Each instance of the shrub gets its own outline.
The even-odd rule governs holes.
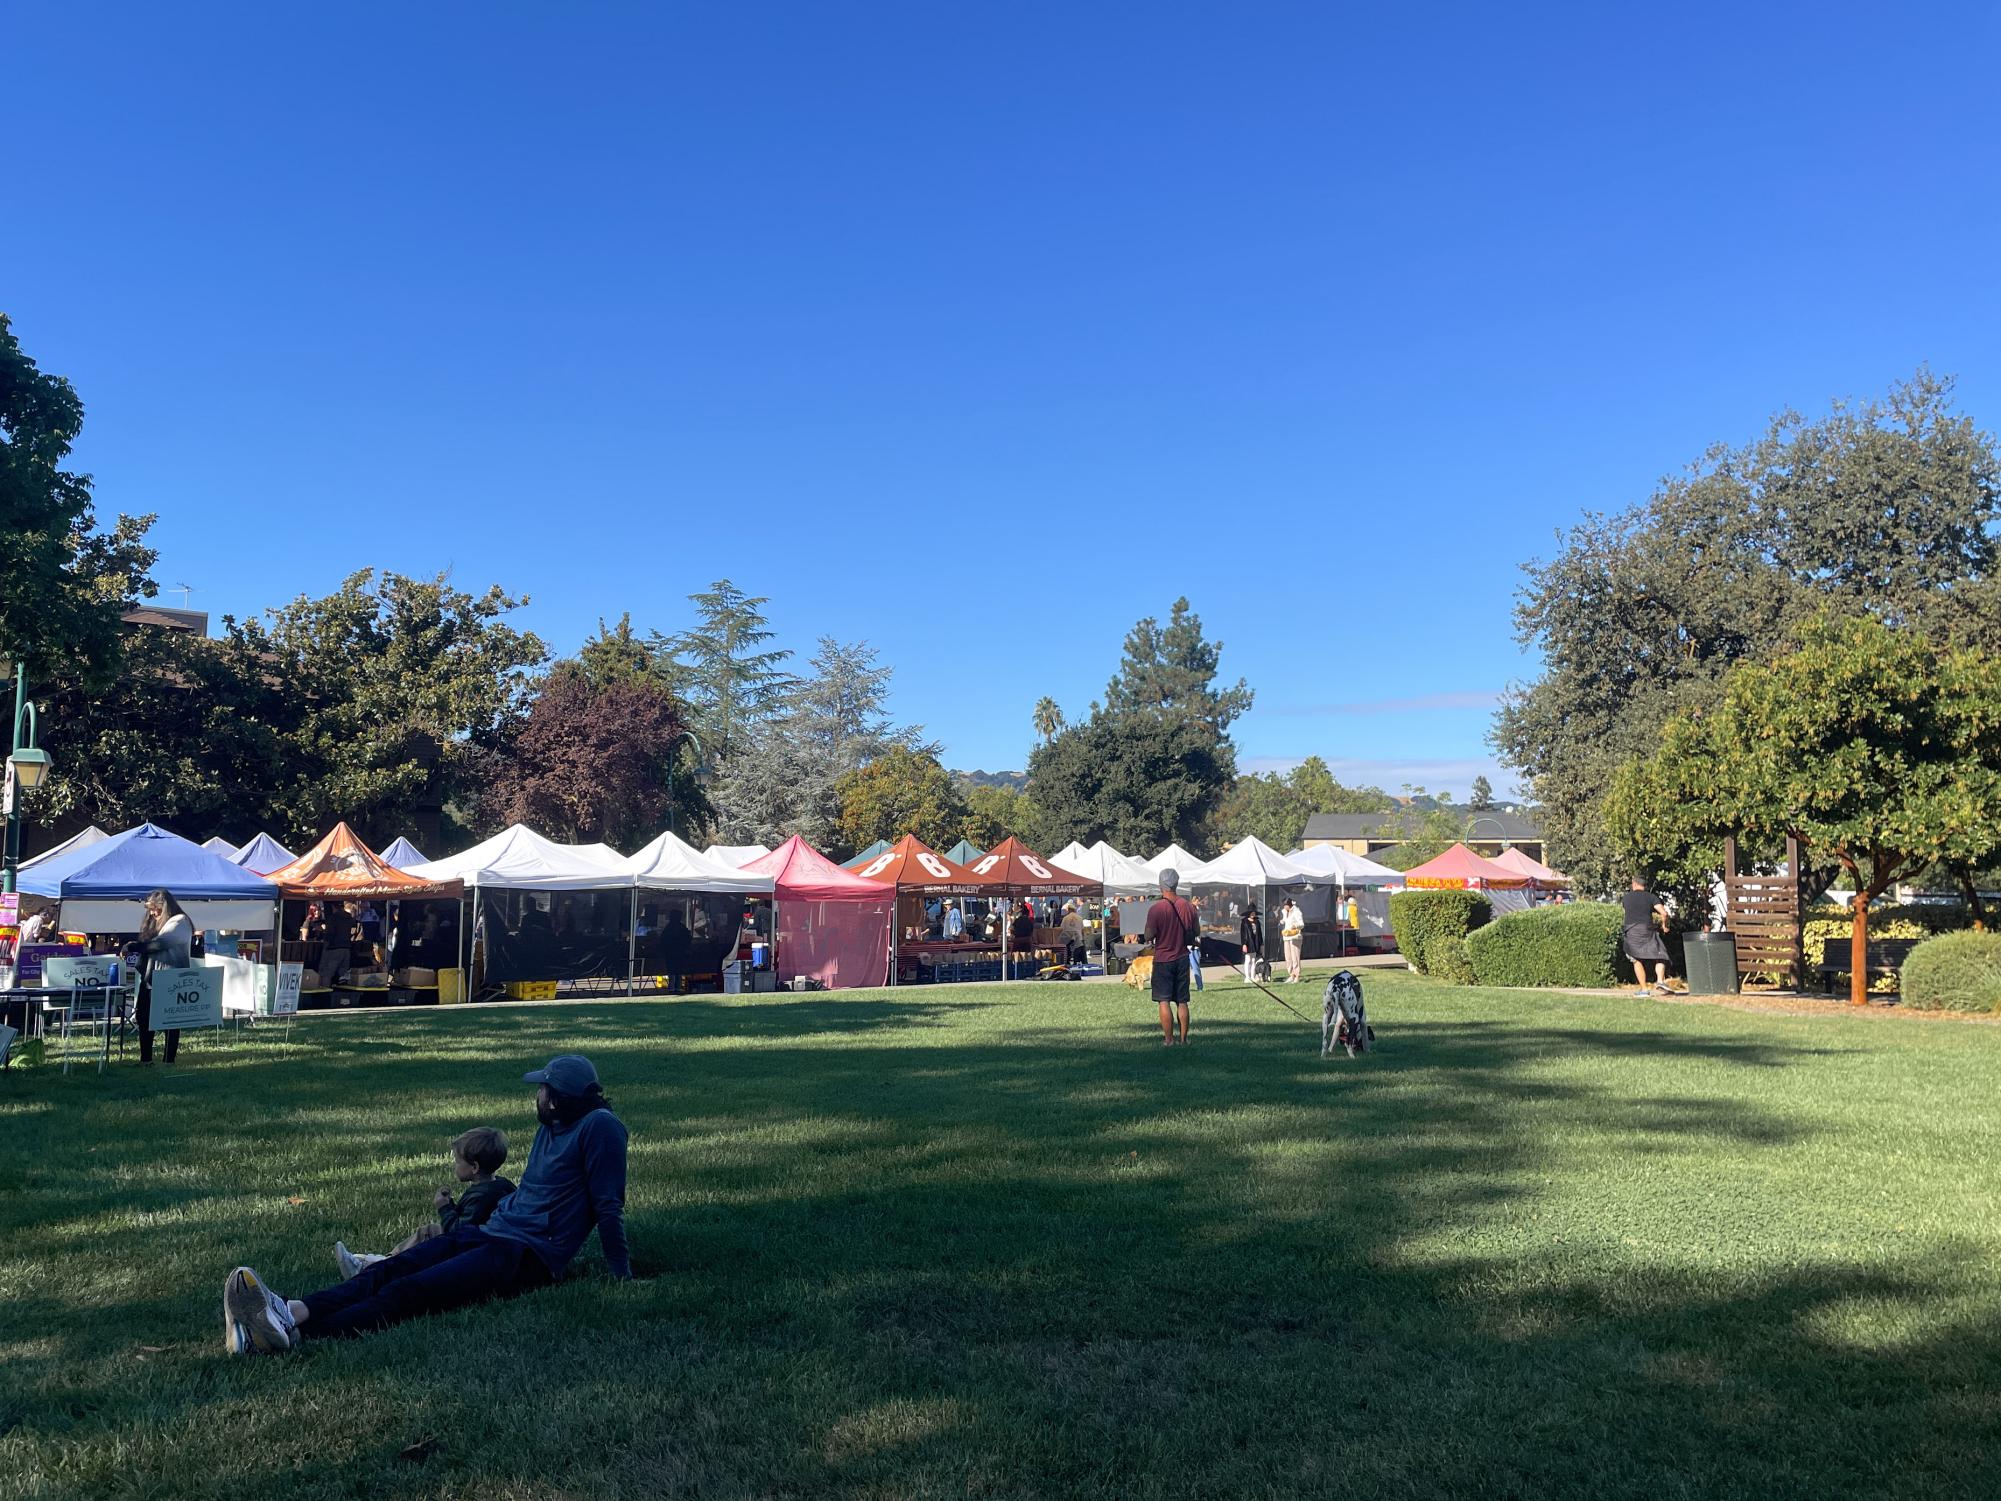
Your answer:
[[[1901,972],[1902,1002],[1915,1009],[1989,1013],[2001,1010],[2001,934],[1969,931],[1934,937],[1918,944],[1906,959]]]
[[[1903,905],[1880,901],[1870,907],[1869,939],[1920,939],[1969,929],[1972,919],[1964,904],[1951,903]],[[1802,924],[1802,944],[1808,972],[1831,960],[1837,964],[1848,961],[1853,919],[1851,909],[1829,905],[1808,909]],[[1895,991],[1898,983],[1894,977],[1880,977],[1871,983],[1873,989]]]
[[[1389,921],[1400,951],[1418,973],[1432,974],[1436,965],[1430,951],[1435,940],[1448,937],[1463,939],[1467,933],[1487,923],[1492,916],[1489,900],[1475,891],[1415,889],[1391,894],[1389,901]]]
[[[1468,954],[1468,939],[1455,934],[1445,934],[1430,939],[1427,950],[1427,959],[1432,977],[1453,985],[1472,985],[1475,981],[1475,972]]]
[[[1623,918],[1620,906],[1600,903],[1569,903],[1506,914],[1467,936],[1466,947],[1478,984],[1517,987],[1552,986],[1607,987],[1617,983]]]

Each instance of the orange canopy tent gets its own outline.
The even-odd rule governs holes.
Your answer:
[[[1567,889],[1573,884],[1570,877],[1528,856],[1518,848],[1509,847],[1493,858],[1492,863],[1526,877],[1536,886],[1551,889]]]
[[[1012,895],[1076,895],[1095,896],[1103,893],[1102,883],[1053,866],[1014,837],[1010,836],[967,867],[977,877],[999,881],[1006,892]]]
[[[896,887],[899,891],[986,896],[1000,896],[1006,891],[1004,882],[992,874],[980,875],[943,857],[913,834],[906,834],[885,851],[857,869],[856,875]]]
[[[1437,889],[1518,890],[1527,888],[1531,883],[1529,878],[1517,871],[1480,857],[1463,843],[1457,843],[1435,858],[1405,872],[1404,879],[1408,887]]]
[[[305,854],[269,873],[267,879],[278,885],[285,899],[379,899],[398,900],[455,899],[463,897],[463,880],[427,880],[391,866],[363,843],[343,821]]]

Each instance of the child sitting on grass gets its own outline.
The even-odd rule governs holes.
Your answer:
[[[447,1189],[439,1189],[434,1196],[437,1222],[422,1225],[388,1254],[397,1255],[426,1240],[462,1226],[477,1226],[484,1223],[503,1199],[515,1191],[515,1184],[497,1173],[508,1157],[508,1143],[503,1131],[489,1127],[477,1127],[462,1134],[450,1143],[450,1156],[457,1181],[469,1185],[455,1201]],[[333,1250],[343,1278],[351,1278],[363,1268],[386,1259],[383,1254],[353,1253],[339,1240]]]

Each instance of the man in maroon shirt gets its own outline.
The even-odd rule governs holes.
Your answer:
[[[1199,944],[1199,918],[1192,904],[1178,895],[1179,875],[1173,867],[1160,872],[1161,897],[1149,908],[1144,936],[1152,946],[1152,994],[1158,1005],[1164,1046],[1175,1045],[1174,1008],[1178,1006],[1179,1040],[1184,1045],[1188,1040],[1190,980],[1189,951]]]

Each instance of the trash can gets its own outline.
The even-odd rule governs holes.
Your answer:
[[[1702,995],[1736,994],[1740,988],[1734,934],[1726,932],[1683,933],[1685,964],[1690,994]]]

